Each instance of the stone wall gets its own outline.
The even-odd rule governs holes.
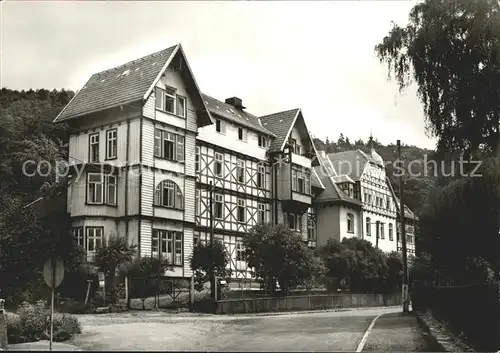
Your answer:
[[[223,314],[251,313],[268,312],[293,311],[310,310],[338,309],[342,308],[371,307],[385,306],[402,305],[402,295],[399,293],[395,294],[343,294],[298,296],[254,298],[250,299],[241,299],[223,300],[217,302],[217,314]]]

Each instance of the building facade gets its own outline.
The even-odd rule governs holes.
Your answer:
[[[69,156],[71,178],[68,188],[68,211],[72,218],[74,239],[86,250],[88,261],[92,260],[97,249],[113,235],[126,237],[130,244],[137,245],[139,255],[166,258],[173,267],[165,274],[172,277],[191,277],[189,262],[195,243],[209,241],[212,228],[214,237],[224,243],[231,257],[230,266],[235,282],[240,286],[252,285],[251,273],[243,258],[242,236],[258,223],[285,224],[291,230],[300,234],[310,247],[320,246],[330,238],[356,236],[371,240],[386,252],[393,249],[397,210],[380,156],[373,150],[371,156],[358,152],[363,161],[362,171],[346,172],[339,163],[348,156],[319,154],[315,147],[301,109],[293,109],[258,117],[248,112],[241,99],[234,97],[220,101],[201,92],[180,44],[111,69],[94,74],[53,121],[67,123],[70,131]]]
[[[376,247],[386,252],[402,250],[398,228],[400,224],[399,201],[387,176],[383,159],[374,149],[372,136],[369,137],[370,153],[366,153],[360,150],[354,150],[330,154],[320,151],[319,156],[320,165],[315,168],[315,174],[326,189],[319,192],[313,203],[318,221],[317,226],[317,241],[319,245],[323,245],[330,239],[340,240],[350,237],[358,237],[369,241]],[[405,215],[407,234],[407,254],[414,254],[414,227],[416,218],[409,208],[405,206]]]

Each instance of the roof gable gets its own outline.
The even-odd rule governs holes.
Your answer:
[[[274,133],[276,137],[271,143],[268,151],[273,152],[282,151],[296,119],[301,109],[292,109],[285,111],[279,112],[259,117],[263,127]]]
[[[114,68],[93,74],[84,86],[75,95],[54,120],[54,122],[58,122],[115,107],[119,105],[130,103],[138,100],[142,100],[145,94],[158,77],[168,61],[176,52],[178,45],[157,52],[140,58]]]
[[[263,126],[267,128],[276,135],[276,139],[271,144],[269,151],[272,152],[283,151],[290,137],[294,127],[300,127],[304,130],[305,136],[308,140],[311,146],[311,151],[307,151],[313,154],[312,159],[313,166],[319,165],[318,157],[319,155],[317,151],[312,138],[305,122],[301,109],[294,109],[260,117]]]
[[[181,44],[178,44],[177,51],[173,53],[151,85],[150,87],[143,97],[145,101],[152,93],[156,85],[172,62],[172,60],[179,56],[184,65],[180,73],[183,80],[188,83],[187,87],[189,91],[190,97],[194,102],[194,103],[197,108],[197,126],[202,127],[213,123],[211,116],[198,85],[196,81],[188,61]]]
[[[205,106],[197,85],[181,45],[177,45],[126,63],[117,67],[93,74],[84,86],[70,101],[54,120],[54,122],[59,122],[138,101],[146,100],[153,91],[155,86],[176,55],[181,55],[186,68],[183,78],[189,80],[194,89],[191,93],[198,107],[199,127],[212,123],[208,110]]]

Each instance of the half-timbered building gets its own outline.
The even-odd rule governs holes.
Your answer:
[[[330,239],[335,239],[339,241],[347,237],[357,237],[368,240],[376,247],[386,252],[395,251],[401,251],[401,243],[398,230],[399,225],[399,201],[386,174],[383,158],[374,149],[372,136],[369,137],[370,153],[365,153],[360,149],[328,154],[323,151],[319,153],[319,165],[315,170],[325,188],[314,200],[314,207],[317,219],[317,245],[323,245]],[[405,214],[408,245],[407,254],[414,254],[414,225],[416,218],[411,210],[405,205]]]
[[[322,245],[329,239],[356,236],[371,240],[383,250],[397,250],[393,232],[396,225],[396,206],[380,156],[372,149],[371,156],[358,150],[340,154],[317,153],[301,108],[260,116],[252,115],[243,105],[242,98],[232,97],[221,101],[200,91],[181,45],[174,46],[114,68],[94,74],[53,121],[67,123],[70,131],[69,158],[71,169],[67,206],[72,219],[74,239],[86,250],[88,260],[92,261],[94,253],[113,235],[123,236],[138,247],[138,256],[149,256],[167,259],[172,266],[165,274],[172,277],[186,278],[193,274],[189,264],[194,244],[208,241],[211,235],[224,243],[231,257],[230,266],[236,286],[251,286],[254,282],[243,256],[242,236],[258,223],[283,224],[296,233],[312,248]],[[344,168],[345,159],[353,163],[348,171]]]

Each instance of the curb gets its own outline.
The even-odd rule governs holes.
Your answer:
[[[443,328],[441,324],[428,313],[415,312],[416,318],[419,325],[430,342],[431,350],[435,351],[450,352],[474,352],[476,351]]]
[[[230,317],[245,317],[268,316],[276,316],[295,315],[306,314],[319,313],[336,312],[355,311],[368,310],[385,309],[398,307],[401,305],[390,305],[392,306],[372,307],[347,308],[327,309],[316,310],[298,311],[271,312],[253,313],[249,313],[227,314],[215,314],[221,317],[225,316]]]

